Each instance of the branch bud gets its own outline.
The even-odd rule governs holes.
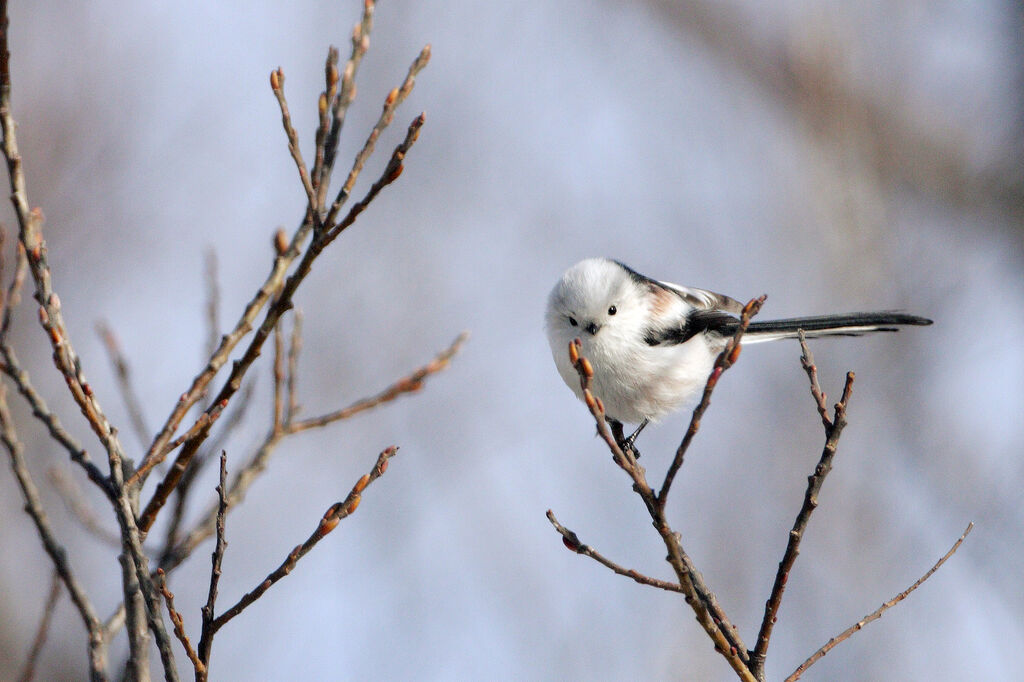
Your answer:
[[[276,232],[274,238],[274,246],[278,255],[285,255],[289,245],[287,235],[283,228],[279,228]]]

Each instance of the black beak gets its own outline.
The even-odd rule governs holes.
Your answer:
[[[600,328],[596,323],[591,322],[584,328],[590,335],[595,335]]]

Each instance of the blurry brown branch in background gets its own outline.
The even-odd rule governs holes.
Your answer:
[[[62,581],[59,573],[55,569],[52,575],[50,591],[44,606],[43,613],[34,638],[30,651],[19,678],[20,682],[28,682],[34,678],[35,666],[47,638],[52,619],[61,591]]]
[[[364,488],[383,474],[396,447],[388,447],[344,499],[327,510],[314,533],[259,585],[218,616],[214,611],[226,546],[225,517],[240,504],[283,437],[331,425],[419,390],[427,378],[443,370],[465,340],[465,333],[432,360],[377,394],[319,416],[300,419],[297,377],[302,327],[295,312],[290,335],[284,334],[283,323],[316,258],[403,172],[405,159],[425,122],[423,114],[416,116],[361,200],[345,207],[368,160],[431,56],[429,45],[416,57],[400,85],[387,94],[381,112],[329,207],[327,201],[345,115],[355,96],[355,75],[369,44],[375,6],[373,0],[363,0],[361,17],[353,32],[351,54],[341,71],[339,50],[330,47],[324,66],[324,89],[319,98],[312,168],[306,165],[284,91],[284,73],[279,67],[269,77],[304,196],[301,222],[290,237],[281,229],[274,237],[271,270],[228,332],[222,334],[216,256],[206,255],[206,360],[153,436],[143,415],[153,407],[144,403],[135,387],[125,354],[110,326],[102,322],[96,326],[110,359],[128,418],[144,450],[135,467],[87,380],[66,325],[42,233],[43,213],[29,202],[11,106],[7,3],[0,0],[0,127],[18,228],[17,262],[9,288],[0,291],[0,370],[55,441],[111,504],[117,524],[116,543],[120,551],[121,604],[104,624],[99,620],[85,588],[74,576],[69,558],[48,519],[7,403],[7,383],[0,384],[0,440],[7,451],[30,518],[54,567],[55,578],[24,673],[32,677],[62,587],[66,589],[87,629],[90,678],[107,679],[107,647],[123,626],[127,631],[129,655],[122,674],[129,679],[150,679],[150,651],[155,644],[166,680],[178,679],[172,647],[175,638],[185,650],[198,680],[207,679],[213,635],[291,570],[299,560],[358,506]],[[96,435],[107,457],[108,470],[103,472],[47,405],[16,357],[8,332],[22,285],[31,276],[40,322],[52,351],[53,361],[85,423]],[[254,391],[253,367],[273,335],[273,422],[267,437],[228,483],[226,456],[222,451],[217,499],[209,512],[190,522],[188,512],[203,465],[239,430]],[[217,534],[199,644],[193,647],[167,585],[169,574],[212,534]],[[77,480],[52,467],[51,481],[76,520],[100,539],[111,539],[78,489]],[[172,494],[176,500],[160,541],[147,537]],[[152,491],[146,489],[149,474],[172,455],[172,464]],[[223,368],[227,375],[218,391],[210,390]],[[244,349],[229,366],[228,359],[246,338]],[[158,569],[150,570],[150,556],[158,557]],[[3,233],[0,229],[0,261],[3,254]],[[165,626],[165,610],[173,629]]]
[[[614,572],[642,584],[673,592],[681,592],[717,651],[727,660],[739,679],[764,681],[768,647],[790,572],[799,553],[799,546],[813,512],[824,480],[831,470],[839,438],[846,423],[846,410],[855,376],[848,372],[842,395],[830,416],[827,410],[827,399],[818,382],[817,369],[802,332],[800,333],[801,363],[809,378],[811,394],[825,430],[826,439],[821,456],[808,482],[802,506],[788,535],[788,541],[769,597],[754,649],[747,650],[736,628],[728,618],[683,547],[681,536],[670,528],[665,513],[668,494],[710,402],[711,395],[721,376],[738,359],[743,335],[752,316],[758,313],[765,299],[762,295],[745,306],[736,332],[719,355],[707,380],[701,401],[694,410],[688,429],[668,469],[660,493],[656,494],[647,482],[644,469],[638,464],[633,446],[623,437],[622,425],[606,417],[601,399],[589,390],[594,369],[589,360],[581,355],[582,345],[578,338],[568,348],[569,358],[579,374],[585,402],[595,421],[599,435],[610,450],[614,462],[631,477],[633,490],[642,500],[668,550],[667,560],[675,572],[678,583],[667,582],[618,565],[580,541],[575,532],[562,525],[549,509],[546,515],[568,549],[591,558]],[[823,646],[788,678],[795,680],[808,667],[867,623],[879,618],[883,612],[900,601],[927,579],[955,552],[971,529],[972,523],[953,547],[923,576],[909,588]]]
[[[903,103],[903,91],[866,92],[854,72],[844,73],[836,58],[842,36],[826,34],[805,43],[795,40],[773,43],[770,32],[756,32],[740,7],[703,0],[647,0],[650,5],[688,34],[698,37],[707,47],[746,74],[770,99],[786,105],[825,144],[842,153],[851,148],[865,150],[872,169],[881,182],[891,187],[907,184],[924,193],[958,205],[995,204],[1009,216],[1018,219],[1024,214],[1024,169],[1019,155],[1006,158],[1002,163],[980,168],[963,138],[938,119],[912,119]],[[855,144],[850,144],[850,136],[856,136]]]

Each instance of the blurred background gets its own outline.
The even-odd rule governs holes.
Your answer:
[[[611,255],[654,277],[747,298],[768,293],[763,317],[897,308],[936,319],[934,326],[892,335],[813,342],[824,389],[838,396],[845,370],[858,373],[847,428],[790,580],[768,659],[768,679],[783,678],[825,641],[910,584],[949,548],[971,519],[978,525],[958,554],[915,594],[815,665],[805,679],[1011,679],[1024,649],[1022,403],[1024,131],[1022,11],[1017,3],[891,2],[421,2],[381,2],[338,158],[341,175],[422,44],[432,43],[434,57],[364,174],[357,196],[376,178],[409,120],[425,109],[428,121],[401,177],[320,260],[296,299],[306,318],[298,388],[306,416],[328,411],[375,392],[425,361],[465,328],[473,334],[463,353],[422,392],[345,423],[287,439],[229,522],[220,603],[224,608],[263,579],[390,443],[402,446],[387,475],[366,492],[361,508],[255,605],[219,633],[213,650],[212,679],[731,679],[731,674],[679,597],[638,585],[567,551],[543,515],[547,509],[610,559],[660,578],[672,577],[643,506],[594,434],[592,419],[555,373],[541,324],[546,295],[563,269],[585,256]],[[133,454],[139,451],[94,323],[105,319],[120,337],[151,425],[159,424],[204,362],[204,252],[219,258],[223,323],[232,325],[269,270],[273,232],[295,227],[305,202],[266,76],[281,65],[296,126],[308,160],[327,46],[339,45],[344,60],[362,3],[74,3],[40,0],[11,6],[13,100],[32,204],[43,207],[54,282],[88,377]],[[686,548],[750,645],[823,437],[794,342],[749,348],[722,382],[674,489],[668,513]],[[0,477],[0,678],[17,676],[43,608],[51,571],[11,475]],[[118,603],[121,576],[112,550],[81,529],[45,477],[51,466],[80,477],[12,397],[51,519],[103,617]],[[23,304],[14,340],[40,391],[92,452],[101,452],[68,399],[29,301]],[[85,634],[76,613],[62,596],[37,679],[79,679],[85,676]],[[229,470],[249,456],[270,425],[270,354],[264,354],[245,425],[227,445]],[[197,636],[213,544],[207,542],[170,580],[189,631]],[[650,479],[660,480],[689,418],[682,413],[646,430],[640,442]],[[107,504],[84,482],[84,494],[106,528],[116,528]],[[194,515],[214,498],[212,468],[203,479]],[[115,669],[127,650],[121,638],[110,652]],[[16,223],[6,201],[0,216],[9,232]]]

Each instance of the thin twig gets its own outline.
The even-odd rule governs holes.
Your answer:
[[[290,113],[283,89],[285,79],[283,71],[280,67],[271,73],[270,78],[271,88],[278,102],[282,118],[282,124],[286,133],[289,151],[296,165],[302,185],[306,193],[308,204],[307,208],[314,221],[314,229],[318,223],[320,218],[317,206],[316,193],[311,180],[310,174],[301,153],[297,133],[292,125]]]
[[[345,219],[332,228],[314,238],[294,272],[288,277],[276,300],[268,309],[263,322],[255,333],[242,357],[233,363],[231,372],[210,409],[223,409],[238,389],[245,374],[260,354],[263,345],[283,313],[291,308],[294,293],[311,270],[312,264],[325,247],[350,225],[383,188],[396,180],[401,173],[403,159],[407,151],[415,142],[425,117],[421,114],[410,125],[405,139],[395,150],[382,176],[371,188],[365,197],[351,208]],[[198,433],[185,441],[174,465],[162,481],[139,517],[139,526],[144,532],[148,530],[178,482],[184,469],[209,433],[209,424],[199,428]],[[203,416],[209,415],[209,409]]]
[[[356,95],[355,78],[360,64],[369,46],[369,39],[373,24],[374,0],[365,0],[360,22],[353,28],[351,54],[342,72],[340,88],[332,104],[332,126],[324,144],[324,161],[318,188],[318,206],[322,210],[325,203],[341,133],[348,109]]]
[[[32,520],[44,547],[67,590],[88,632],[89,644],[90,679],[95,680],[106,680],[106,649],[102,625],[83,587],[72,571],[65,548],[58,542],[42,505],[38,490],[29,472],[24,456],[24,448],[14,428],[6,397],[6,387],[0,383],[0,438],[9,454],[13,471],[25,501],[25,510]],[[7,51],[0,47],[0,56]],[[0,9],[4,3],[0,0]]]
[[[13,348],[3,339],[0,343],[0,353],[3,359],[0,370],[11,379],[15,387],[29,405],[34,416],[46,427],[51,438],[63,447],[69,454],[71,461],[83,468],[91,482],[97,486],[109,499],[113,499],[113,491],[106,476],[100,470],[83,447],[62,425],[56,414],[50,411],[45,401],[32,384],[27,372],[22,368]]]
[[[225,527],[225,520],[228,508],[227,487],[226,453],[222,452],[220,458],[219,483],[217,487],[218,499],[218,508],[216,520],[216,542],[214,551],[212,555],[212,564],[207,603],[202,609],[202,631],[199,647],[199,657],[203,664],[202,672],[197,668],[197,682],[203,682],[207,677],[214,633],[215,607],[223,558],[227,545]]]
[[[314,189],[316,210],[318,214],[323,210],[323,198],[324,194],[319,191],[323,176],[326,140],[330,131],[332,118],[330,108],[336,97],[339,78],[338,66],[339,54],[337,48],[331,46],[328,50],[325,66],[325,90],[321,93],[318,103],[318,110],[319,122],[315,136],[315,160],[311,176],[312,184]]]
[[[285,424],[284,431],[290,434],[324,426],[334,422],[346,419],[395,399],[404,394],[422,390],[424,379],[445,369],[454,355],[458,352],[468,337],[468,332],[463,332],[443,351],[437,354],[430,362],[397,381],[376,395],[361,399],[341,409],[323,415]]]
[[[244,499],[249,488],[265,469],[271,456],[282,439],[297,431],[293,430],[275,431],[271,429],[264,441],[246,464],[239,469],[229,489],[229,504],[231,508],[237,507]],[[177,566],[194,551],[196,547],[214,533],[217,508],[216,504],[207,510],[188,535],[176,545],[173,550],[165,553],[160,562],[161,567],[169,571]],[[420,377],[421,382],[429,375],[445,369],[453,354],[460,349],[469,334],[463,333],[446,349],[434,357],[431,362],[396,382],[390,387],[379,393],[377,397],[392,393],[396,386],[411,384],[410,377],[414,377],[426,369],[430,370]],[[379,405],[384,401],[368,398],[355,402],[347,408],[349,418],[369,408],[369,402]],[[338,420],[324,421],[325,425]],[[360,409],[355,409],[363,405],[367,406]]]
[[[287,396],[286,411],[284,417],[284,424],[291,424],[299,410],[299,405],[297,395],[297,383],[298,361],[302,346],[302,314],[300,309],[294,309],[292,331],[288,348],[287,365]]]
[[[832,638],[796,669],[790,676],[786,678],[786,682],[794,682],[812,665],[827,654],[832,649],[839,644],[848,639],[867,624],[878,619],[890,608],[904,599],[934,574],[959,548],[973,528],[974,524],[970,522],[963,533],[946,554],[941,557],[931,568],[909,587],[881,605],[878,609],[867,615],[838,635]]]
[[[368,474],[364,474],[356,483],[343,501],[334,504],[325,512],[316,529],[304,543],[295,547],[277,569],[271,573],[255,588],[244,596],[235,604],[215,619],[212,625],[212,633],[215,633],[229,621],[258,599],[275,583],[290,573],[300,559],[306,554],[322,539],[335,528],[340,521],[354,512],[359,505],[363,490],[371,483],[381,476],[388,469],[388,460],[397,452],[397,448],[392,446],[381,452],[374,466]]]
[[[386,99],[381,115],[355,159],[347,178],[337,195],[324,221],[324,225],[329,229],[334,223],[342,206],[350,196],[356,181],[368,159],[373,153],[377,141],[381,134],[393,120],[395,111],[413,89],[416,75],[426,67],[431,55],[431,46],[427,44],[413,62],[402,85],[390,91]]]
[[[831,470],[841,432],[847,423],[846,411],[854,380],[854,373],[848,371],[841,399],[834,407],[834,414],[830,419],[826,411],[824,416],[826,441],[822,453],[813,473],[809,476],[802,506],[790,531],[783,557],[779,564],[772,590],[766,605],[755,648],[750,655],[751,661],[755,674],[762,677],[771,636],[791,569],[799,553],[799,547],[812,514],[818,504],[818,495],[825,479]],[[801,334],[802,363],[810,381],[815,400],[820,404],[824,397],[817,383],[817,375],[813,359],[805,339]]]
[[[632,569],[627,569],[613,562],[606,558],[591,547],[581,542],[576,533],[560,524],[551,510],[548,510],[546,516],[553,526],[563,536],[563,542],[567,548],[574,552],[591,558],[618,574],[632,579],[638,583],[673,592],[682,593],[684,589],[678,584],[649,577],[639,573]]]
[[[723,372],[730,368],[738,359],[741,348],[740,342],[751,320],[760,310],[766,298],[766,294],[748,302],[742,311],[741,318],[733,337],[728,342],[716,359],[711,373],[707,379],[701,400],[693,412],[687,431],[676,452],[673,460],[667,472],[657,499],[658,506],[664,509],[674,479],[683,462],[686,453],[700,427],[701,420],[710,403],[712,393]]]
[[[151,434],[146,422],[140,401],[132,383],[130,368],[115,335],[106,322],[101,321],[97,323],[97,331],[107,351],[110,360],[114,368],[123,402],[136,435],[144,449],[148,444]]]
[[[47,477],[55,489],[60,495],[67,509],[82,526],[86,530],[96,538],[113,547],[120,547],[121,540],[118,534],[104,527],[90,506],[74,479],[69,476],[60,468],[54,466],[47,469]]]
[[[20,682],[29,682],[34,678],[36,664],[46,640],[50,627],[58,598],[61,592],[61,578],[58,571],[54,570],[52,574],[50,590],[44,606],[43,613],[32,644],[30,651],[19,678]]]
[[[589,385],[594,373],[591,363],[580,355],[582,344],[578,338],[569,347],[570,358],[579,375],[585,403],[593,416],[599,434],[613,454],[613,460],[633,479],[633,488],[644,503],[668,552],[667,560],[675,572],[685,601],[693,609],[696,619],[714,643],[716,650],[723,655],[740,678],[749,682],[757,680],[748,667],[748,653],[736,628],[727,617],[714,594],[705,584],[703,578],[682,546],[680,537],[673,531],[664,514],[664,507],[659,505],[657,496],[646,480],[645,471],[638,463],[632,451],[621,447],[621,426],[618,439],[609,429],[602,401],[591,393]]]
[[[197,674],[205,668],[193,648],[184,628],[183,616],[174,608],[174,594],[167,588],[165,572],[161,569],[157,569],[157,582],[164,599],[168,613],[173,625],[173,630],[176,637],[182,645]]]

